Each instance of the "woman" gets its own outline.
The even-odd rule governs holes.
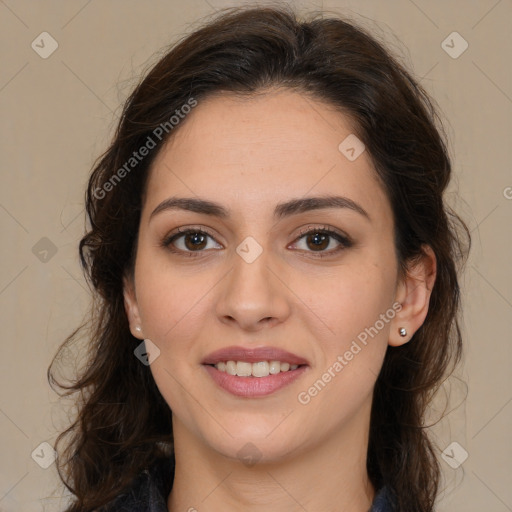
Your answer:
[[[81,391],[77,420],[57,440],[69,439],[58,468],[63,480],[76,498],[67,511],[118,510],[178,511],[291,510],[432,512],[439,481],[437,453],[424,428],[424,415],[435,390],[460,357],[458,264],[463,265],[471,241],[465,224],[444,204],[443,194],[450,180],[451,166],[433,104],[414,78],[370,36],[352,24],[337,18],[300,20],[290,8],[277,8],[237,8],[228,10],[169,50],[140,83],[126,103],[114,140],[91,174],[86,200],[91,227],[80,243],[81,261],[94,289],[88,364],[75,384],[59,384],[70,393]]]

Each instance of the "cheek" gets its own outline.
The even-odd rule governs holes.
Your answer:
[[[318,358],[318,363],[306,385],[311,386],[302,390],[300,403],[315,400],[316,406],[325,411],[336,411],[344,417],[355,413],[371,394],[384,359],[388,344],[390,324],[395,312],[391,309],[394,290],[393,272],[383,272],[384,266],[361,261],[360,265],[348,265],[338,270],[326,284],[308,290],[311,307],[329,329],[325,328],[315,341]]]
[[[135,281],[136,279],[137,301],[145,335],[164,349],[173,340],[179,339],[181,344],[182,336],[193,337],[194,331],[200,328],[199,318],[202,314],[202,303],[213,285],[213,277],[203,272],[192,273],[180,271],[170,266],[164,255],[149,251],[141,250],[137,256]]]
[[[347,273],[341,272],[331,281],[327,291],[318,290],[314,293],[309,293],[312,308],[316,307],[315,312],[328,327],[315,340],[318,358],[316,368],[305,384],[302,394],[298,397],[301,404],[311,404],[327,415],[336,411],[336,421],[348,421],[369,399],[382,365],[387,348],[390,322],[394,316],[394,311],[391,307],[393,294],[393,281],[375,265],[370,272],[371,266],[365,265],[359,270],[354,267],[347,268]]]
[[[191,413],[190,397],[184,390],[191,389],[191,376],[197,369],[201,356],[197,342],[205,337],[204,328],[206,315],[212,306],[208,302],[208,290],[213,286],[202,277],[185,276],[152,265],[144,266],[141,259],[137,297],[145,337],[150,339],[160,349],[160,355],[151,364],[150,369],[156,384],[172,411],[179,411],[180,417],[188,417]],[[193,396],[200,396],[199,392],[192,392]]]
[[[324,339],[323,344],[329,351],[336,350],[341,350],[354,339],[378,322],[378,330],[382,332],[382,336],[386,337],[389,327],[388,322],[383,326],[379,318],[391,307],[394,290],[393,272],[383,272],[382,268],[374,264],[362,262],[357,265],[347,265],[339,268],[329,276],[325,276],[321,279],[309,280],[298,280],[295,286],[298,295],[308,298],[306,304],[315,315],[321,329],[320,334]],[[363,333],[359,338],[365,338]]]

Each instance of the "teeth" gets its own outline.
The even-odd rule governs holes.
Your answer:
[[[272,361],[264,361],[253,363],[241,361],[236,361],[218,362],[215,366],[218,370],[229,374],[243,377],[247,377],[251,376],[256,377],[266,377],[266,376],[297,369],[298,365],[291,365],[288,363],[274,360]]]

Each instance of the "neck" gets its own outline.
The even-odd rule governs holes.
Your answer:
[[[283,512],[294,512],[306,510],[321,510],[327,512],[368,512],[376,492],[368,478],[366,467],[366,455],[368,443],[368,430],[361,429],[360,421],[353,422],[353,427],[346,425],[342,432],[331,435],[329,439],[306,449],[296,448],[294,457],[288,454],[275,459],[248,465],[235,458],[226,457],[202,443],[175,417],[173,423],[176,465],[172,491],[168,499],[168,512],[188,511],[231,512],[242,510],[249,512],[260,512],[272,510]]]

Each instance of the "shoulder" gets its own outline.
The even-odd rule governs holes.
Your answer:
[[[172,483],[174,475],[174,458],[162,458],[156,460],[154,464],[149,468],[144,470],[139,474],[130,487],[121,493],[117,498],[104,508],[105,512],[168,512],[167,505],[167,499],[172,487]]]

